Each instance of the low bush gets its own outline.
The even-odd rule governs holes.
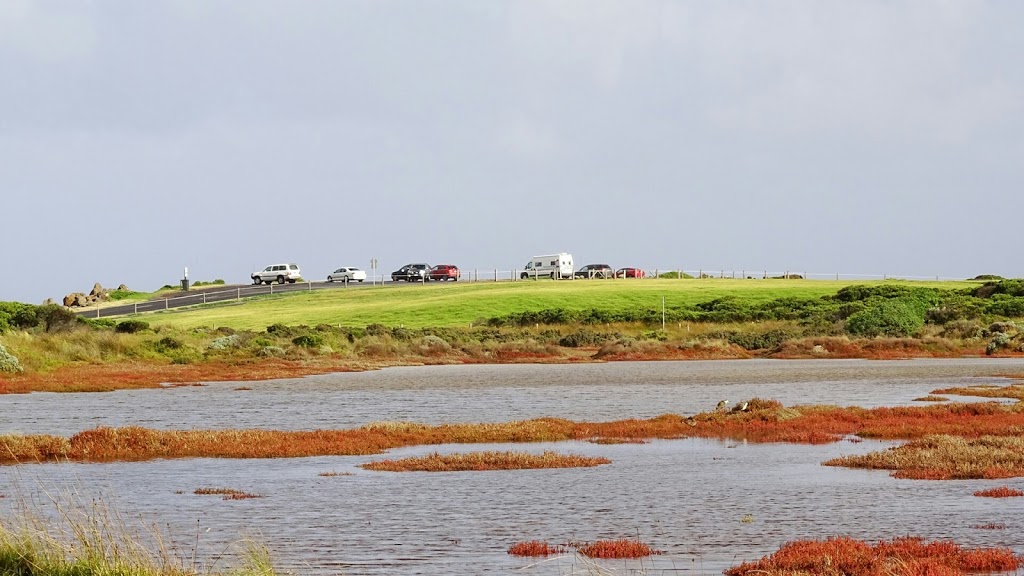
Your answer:
[[[435,335],[429,334],[422,337],[420,341],[419,348],[421,354],[431,356],[447,354],[451,349],[451,345],[444,339]]]
[[[231,334],[214,339],[207,347],[211,350],[215,350],[219,351],[237,348],[241,345],[241,337],[237,334]]]
[[[602,334],[586,329],[582,329],[562,336],[558,341],[559,346],[574,348],[586,346],[594,346],[602,344],[608,340],[610,336],[606,334]]]
[[[924,325],[923,313],[919,309],[919,303],[914,301],[901,298],[881,301],[874,306],[852,315],[847,321],[846,328],[849,333],[857,336],[870,337],[886,336],[895,337],[909,337],[918,332]]]
[[[294,345],[305,348],[317,348],[323,345],[323,339],[320,335],[310,334],[302,334],[292,339],[291,341]]]
[[[257,351],[257,355],[261,357],[280,357],[285,355],[286,353],[284,349],[276,346],[268,346],[270,345],[261,347]]]
[[[11,354],[0,343],[0,373],[19,373],[23,371],[21,364],[17,357]]]
[[[184,345],[180,340],[170,336],[166,336],[156,341],[152,345],[153,349],[159,353],[164,354],[182,349]]]
[[[149,329],[149,323],[141,320],[126,320],[117,324],[114,329],[116,333],[133,334],[138,333]]]
[[[1012,340],[1010,336],[1002,332],[996,332],[991,340],[986,347],[986,355],[992,355],[1006,349],[1010,348]]]
[[[671,271],[667,272],[661,273],[656,277],[663,279],[693,279],[693,276],[684,272],[676,271]]]

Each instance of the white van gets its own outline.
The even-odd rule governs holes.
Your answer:
[[[560,254],[534,256],[526,265],[520,276],[522,279],[545,277],[554,279],[573,278],[574,266],[572,254],[567,253],[558,253]]]

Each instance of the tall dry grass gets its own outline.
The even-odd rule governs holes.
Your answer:
[[[43,514],[36,505],[22,503],[15,514],[0,520],[0,574],[16,576],[198,576],[201,572],[195,568],[195,557],[175,548],[158,529],[129,519],[95,500],[85,505],[72,493],[53,494],[45,491],[52,512]],[[276,574],[267,549],[252,542],[239,542],[244,548],[240,565],[224,572],[201,571],[204,576],[272,576]]]
[[[949,479],[994,479],[1024,476],[1024,436],[985,436],[978,438],[967,438],[944,435],[937,435],[911,441],[906,444],[883,451],[860,455],[845,456],[826,461],[825,465],[858,468],[891,470],[896,478],[944,480]]]

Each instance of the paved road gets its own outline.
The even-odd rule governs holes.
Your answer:
[[[321,281],[304,283],[288,284],[222,286],[185,293],[181,292],[172,294],[165,298],[117,306],[111,306],[99,308],[88,308],[76,312],[79,316],[98,318],[120,316],[137,313],[157,311],[209,303],[237,300],[250,297],[272,294],[329,289],[366,289],[375,286],[369,282],[333,283]],[[415,286],[421,283],[389,282],[385,283],[390,286],[405,285]],[[382,286],[378,280],[377,287]]]

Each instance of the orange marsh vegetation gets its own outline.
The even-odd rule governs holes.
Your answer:
[[[1001,498],[1014,497],[1019,497],[1024,496],[1024,491],[1004,486],[999,487],[985,490],[980,490],[973,493],[974,496],[981,497]]]
[[[436,452],[420,457],[412,457],[395,460],[382,460],[360,465],[365,469],[375,471],[408,472],[438,472],[508,470],[591,467],[612,463],[609,459],[601,457],[590,457],[546,451],[541,454],[508,451],[502,452],[487,451],[461,454],[440,454]]]
[[[673,439],[692,437],[742,440],[755,442],[830,443],[851,435],[889,440],[914,440],[937,434],[977,440],[985,436],[1011,438],[1024,443],[1024,404],[1002,405],[995,403],[950,404],[868,409],[854,407],[810,406],[787,408],[775,401],[752,399],[747,412],[711,412],[688,417],[670,414],[648,419],[633,419],[591,423],[549,418],[501,423],[427,425],[403,422],[381,422],[350,430],[283,431],[263,430],[153,430],[139,427],[99,428],[84,431],[68,438],[49,435],[0,435],[0,464],[68,460],[78,461],[134,461],[161,458],[203,457],[240,458],[300,457],[335,455],[368,455],[403,446],[424,445],[590,440],[596,438],[643,439],[650,438]],[[986,450],[986,443],[971,443],[968,449]],[[1012,443],[1003,448],[1014,450],[1016,445]]]
[[[981,572],[1004,572],[1018,570],[1022,561],[1007,548],[989,548],[965,549],[952,542],[930,542],[914,537],[905,537],[873,544],[844,537],[838,537],[820,541],[808,540],[785,543],[777,552],[756,562],[746,562],[728,569],[723,573],[727,576],[791,576],[797,574],[813,574],[817,576],[879,576],[897,574],[904,576],[951,576]]]

